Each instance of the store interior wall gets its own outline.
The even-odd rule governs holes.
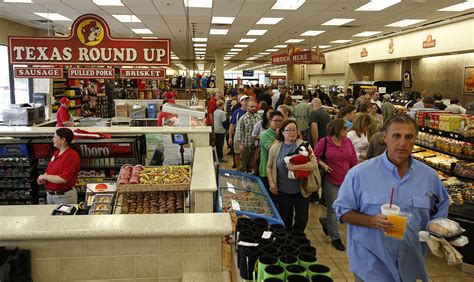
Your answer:
[[[351,64],[349,65],[348,76],[347,78],[349,82],[354,81],[359,81],[366,80],[370,81],[374,80],[374,67],[375,65],[371,63],[360,63],[356,64]]]
[[[374,64],[374,81],[399,81],[402,79],[401,72],[401,68],[402,66],[401,61],[396,60],[398,61],[383,62]]]
[[[328,74],[326,75],[313,75],[309,77],[309,84],[314,86],[319,85],[333,85],[344,86],[345,84],[345,75],[343,74]]]
[[[4,44],[7,45],[8,43],[8,37],[11,36],[36,36],[39,34],[39,30],[34,28],[23,25],[4,19],[0,18],[0,44]]]

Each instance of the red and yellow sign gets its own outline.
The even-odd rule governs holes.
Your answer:
[[[91,78],[96,78],[111,79],[115,78],[115,69],[113,68],[82,68],[72,67],[68,69],[68,78],[72,79]]]
[[[91,14],[85,14],[76,19],[72,26],[71,34],[68,38],[50,37],[9,37],[9,56],[11,64],[46,65],[92,65],[115,66],[131,65],[132,66],[169,66],[170,62],[170,39],[136,39],[132,38],[122,39],[112,38],[110,35],[110,30],[107,24],[101,17]]]
[[[124,79],[165,79],[166,77],[166,70],[162,68],[145,69],[129,68],[122,68],[120,71],[120,77]]]
[[[323,53],[319,52],[319,50],[315,51],[302,51],[299,49],[295,49],[294,45],[287,45],[287,54],[278,54],[272,55],[272,64],[276,65],[291,64],[325,64],[325,57]]]
[[[14,73],[16,78],[63,78],[63,71],[61,67],[15,67],[14,69]]]
[[[368,56],[368,52],[366,48],[364,47],[361,52],[360,55],[362,57],[367,57]]]
[[[436,39],[433,39],[432,35],[428,35],[425,42],[424,40],[423,43],[423,48],[432,48],[436,46]]]

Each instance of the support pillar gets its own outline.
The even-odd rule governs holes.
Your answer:
[[[215,52],[215,64],[216,86],[219,90],[220,91],[224,91],[225,80],[224,79],[224,52],[223,50],[219,50]]]

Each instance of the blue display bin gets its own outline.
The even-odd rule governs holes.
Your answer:
[[[219,170],[218,193],[216,204],[216,210],[221,213],[226,208],[232,208],[232,200],[236,201],[240,206],[240,210],[235,210],[237,216],[245,215],[251,218],[264,218],[271,224],[279,224],[284,225],[283,221],[280,216],[277,209],[270,196],[266,190],[260,178],[249,174],[235,171],[225,170]]]

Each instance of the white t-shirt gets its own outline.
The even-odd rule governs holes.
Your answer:
[[[226,130],[222,125],[223,122],[226,121],[226,113],[219,108],[215,110],[213,117],[214,133],[226,134]]]
[[[368,146],[368,142],[367,135],[364,133],[359,137],[355,131],[356,130],[350,130],[352,131],[348,132],[347,136],[351,141],[355,149],[357,156],[358,160],[360,160],[360,154],[362,153],[366,153]]]
[[[444,111],[451,112],[455,114],[464,114],[466,113],[466,109],[459,105],[455,104],[451,104],[451,105],[447,107]]]
[[[275,107],[278,101],[280,96],[280,92],[276,90],[273,90],[272,101],[272,105],[271,105],[274,110],[275,108]]]

